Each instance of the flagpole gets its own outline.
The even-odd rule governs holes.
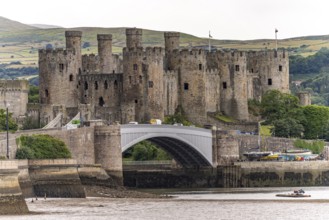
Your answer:
[[[278,48],[277,35],[278,30],[276,28],[275,31],[275,36],[276,48],[276,52]]]
[[[210,37],[211,39],[210,30],[209,32],[209,52],[211,52]]]

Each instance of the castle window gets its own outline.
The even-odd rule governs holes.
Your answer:
[[[199,70],[202,70],[202,64],[199,64]]]
[[[268,85],[272,85],[272,79],[270,77],[268,80]]]
[[[45,96],[48,97],[49,95],[49,93],[47,89],[45,91]]]
[[[69,76],[69,81],[73,81],[73,75],[71,73]]]
[[[137,64],[133,64],[133,70],[137,70],[138,69],[138,65]]]
[[[95,81],[95,90],[98,90],[98,83],[99,82]]]
[[[80,67],[78,72],[79,72],[80,75],[81,73],[81,69]]]
[[[148,81],[148,84],[149,88],[153,88],[153,81]]]
[[[227,89],[227,82],[223,82],[223,89]]]
[[[115,72],[115,70],[113,70],[113,75]]]
[[[283,51],[283,58],[285,58],[285,51]]]
[[[129,76],[129,84],[131,84],[131,76]]]
[[[88,90],[88,84],[85,80],[84,86],[84,90]]]
[[[64,64],[60,63],[59,66],[59,71],[62,72],[63,72],[64,68]]]
[[[136,105],[138,102],[137,98],[135,101]]]
[[[254,71],[253,67],[251,70],[251,73],[255,72]]]
[[[242,51],[241,53],[240,51],[240,57],[244,56],[243,55]]]
[[[146,65],[144,64],[142,64],[142,70],[145,71],[146,71]]]
[[[239,65],[235,65],[235,71],[239,71]]]
[[[114,82],[114,88],[117,89],[118,88],[118,84],[116,79]]]
[[[189,88],[189,84],[188,83],[184,83],[184,90],[188,90]]]
[[[99,100],[99,106],[103,107],[105,103],[103,97],[100,97]]]
[[[274,53],[274,57],[277,58],[277,50],[275,50]]]
[[[104,85],[104,89],[108,89],[108,85],[107,80],[105,80]]]
[[[139,83],[142,83],[142,76],[140,74],[139,79]]]
[[[282,71],[282,65],[279,65],[279,71]]]

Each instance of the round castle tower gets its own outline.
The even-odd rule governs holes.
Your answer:
[[[98,45],[98,52],[100,60],[100,73],[108,73],[112,72],[111,70],[112,52],[112,35],[110,34],[99,34],[97,35]]]
[[[153,118],[163,119],[164,110],[163,105],[163,66],[164,50],[161,48],[148,48],[144,51],[141,44],[142,40],[141,38],[142,34],[142,29],[126,29],[127,37],[127,46],[123,51],[123,104],[122,108],[124,113],[123,118],[123,122],[136,121],[141,122],[145,122]]]
[[[53,108],[62,109],[64,112],[64,121],[66,120],[65,109],[68,108],[77,108],[79,100],[76,88],[78,83],[78,75],[81,70],[81,37],[82,33],[79,31],[65,31],[67,49],[39,50],[39,77],[40,85],[39,90],[40,102],[42,105],[40,113],[41,115],[41,120],[45,123],[47,123],[56,117],[58,111]],[[71,114],[77,114],[77,109],[76,112],[72,111]],[[69,119],[72,116],[72,115],[69,115]]]
[[[130,29],[126,29],[126,47],[129,48],[135,48],[142,47],[142,29],[132,28],[128,28]]]
[[[180,37],[180,33],[178,32],[165,32],[164,34],[165,42],[165,43],[166,62],[165,69],[168,70],[173,70],[178,67],[175,64],[172,52],[175,50],[179,50]]]
[[[67,31],[65,32],[66,42],[66,48],[69,49],[74,49],[76,54],[77,58],[80,59],[80,64],[81,62],[81,42],[82,32],[80,31]]]
[[[221,76],[220,79],[220,108],[225,114],[240,120],[249,120],[248,108],[247,85],[247,70],[246,63],[247,57],[245,52],[239,51],[235,52],[219,52],[218,56],[219,60],[219,67]]]

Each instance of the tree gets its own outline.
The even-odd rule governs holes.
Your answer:
[[[283,93],[277,90],[268,90],[264,95],[261,102],[261,116],[266,119],[266,123],[270,124],[271,123],[272,123],[276,120],[291,117],[293,117],[299,107],[299,101],[297,97],[289,94]]]
[[[163,149],[159,148],[155,145],[152,143],[148,141],[143,141],[139,143],[138,143],[128,150],[128,151],[124,153],[124,157],[126,158],[130,158],[135,161],[155,160],[170,160],[171,158]]]
[[[90,47],[90,42],[84,42],[82,46],[82,48],[86,48]]]
[[[292,118],[284,118],[286,119],[281,119],[274,121],[273,125],[275,126],[271,129],[272,134],[278,137],[284,137],[288,138],[293,137],[301,137],[303,133],[304,129],[303,125],[301,124],[296,120]]]
[[[38,86],[30,85],[30,87],[28,95],[28,102],[31,103],[39,103],[39,88]]]
[[[329,107],[324,106],[310,105],[308,106],[303,107],[303,111],[306,119],[304,123],[305,133],[305,138],[308,139],[317,139],[319,138],[328,139],[327,132],[329,128]]]
[[[0,109],[0,131],[4,131],[8,130],[6,128],[6,110],[2,109]],[[12,117],[12,113],[9,112],[8,115],[8,127],[10,131],[16,131],[18,127],[18,126],[15,121],[14,121]]]

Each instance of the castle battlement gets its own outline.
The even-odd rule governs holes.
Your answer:
[[[100,40],[110,40],[111,42],[112,38],[112,34],[97,34],[97,38],[98,42]]]
[[[58,49],[40,49],[39,51],[39,55],[44,56],[42,55],[46,55],[50,56],[48,55],[56,56],[60,55],[65,56],[70,54],[75,55],[75,50],[72,48],[66,49],[60,48],[56,48]]]
[[[165,72],[164,70],[164,75],[167,76],[177,76],[178,75],[178,71],[172,70],[166,70]]]
[[[142,35],[142,29],[136,28],[127,28],[126,31],[126,35]]]
[[[283,50],[279,50],[271,49],[271,50],[253,51],[249,51],[248,54],[248,58],[254,59],[267,60],[278,59],[276,58],[283,59],[288,59],[289,54],[288,53],[287,51]]]
[[[160,47],[148,47],[144,49],[143,47],[131,48],[125,48],[127,47],[123,48],[123,55],[126,56],[145,56],[149,57],[152,56],[157,57],[162,56],[162,58],[165,54],[165,52],[164,48]]]
[[[92,59],[99,56],[97,55],[96,55],[92,53],[93,54],[86,54],[82,55],[83,60],[85,58],[90,58]]]
[[[165,32],[164,35],[164,37],[180,37],[180,33],[178,32]]]
[[[80,31],[65,31],[65,37],[81,37],[82,36],[82,32]]]
[[[206,69],[206,73],[205,71],[206,75],[218,75],[219,77],[220,73],[219,75],[219,70],[217,69]]]

